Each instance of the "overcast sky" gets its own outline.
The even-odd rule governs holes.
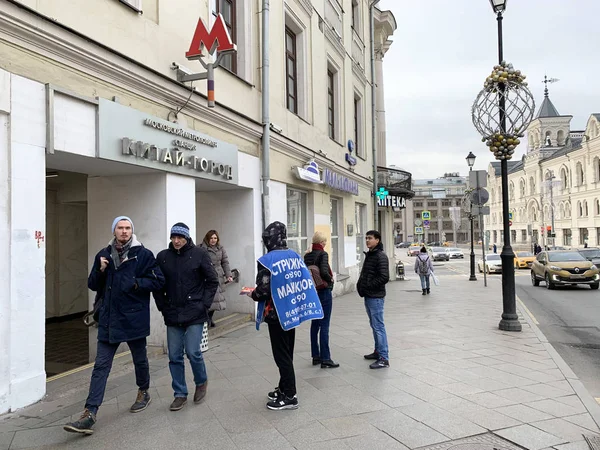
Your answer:
[[[384,59],[384,80],[387,128],[387,165],[393,164],[411,172],[414,178],[436,178],[447,172],[467,173],[466,157],[470,150],[477,156],[475,169],[486,169],[493,157],[472,125],[470,112],[472,103],[497,60],[497,34],[496,19],[488,0],[381,0],[380,9],[393,11],[398,27],[392,38],[394,43]],[[600,43],[600,0],[508,0],[503,22],[505,59],[526,74],[536,101],[536,112],[543,99],[544,73],[561,81],[549,86],[551,100],[562,115],[572,115],[571,130],[584,129],[590,113],[600,113],[600,61],[598,47]],[[520,158],[526,151],[526,139],[517,149],[516,158]]]

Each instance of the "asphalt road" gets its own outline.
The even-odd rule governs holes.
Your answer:
[[[560,287],[555,290],[547,290],[543,281],[538,288],[531,285],[530,270],[522,269],[515,274],[518,298],[526,305],[537,324],[548,340],[584,384],[590,393],[600,402],[600,291],[592,291],[588,286]],[[450,262],[436,263],[442,271],[448,270],[458,273],[464,273],[468,278],[469,270],[469,252],[464,248],[466,258],[462,260],[451,260]],[[501,274],[488,275],[491,287],[500,288]],[[410,263],[412,259],[404,252],[400,254],[402,260]],[[476,270],[476,274],[480,283],[483,276]],[[480,258],[480,252],[476,257],[477,262]],[[406,268],[412,271],[412,266]]]

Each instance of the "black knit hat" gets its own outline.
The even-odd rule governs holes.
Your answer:
[[[179,222],[172,226],[170,236],[171,238],[175,236],[179,236],[189,240],[190,239],[189,228],[185,223]]]

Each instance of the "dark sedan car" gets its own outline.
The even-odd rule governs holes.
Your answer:
[[[578,250],[580,254],[585,257],[588,261],[590,261],[595,265],[600,265],[600,248],[583,248],[585,249],[580,249]]]

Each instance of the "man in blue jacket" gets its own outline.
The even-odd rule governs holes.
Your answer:
[[[158,308],[163,315],[167,331],[168,354],[174,399],[170,407],[171,412],[181,410],[187,402],[188,391],[185,376],[184,349],[190,362],[195,381],[194,403],[199,404],[206,394],[208,380],[204,361],[200,348],[204,323],[209,319],[208,312],[219,286],[219,279],[208,252],[203,248],[194,244],[186,224],[179,222],[172,226],[169,248],[162,251],[157,255],[157,261],[166,281],[164,288],[153,294]]]
[[[150,383],[149,367],[146,350],[146,338],[150,333],[150,315],[149,304],[151,292],[162,288],[165,279],[151,251],[143,247],[134,234],[134,226],[132,220],[124,215],[113,220],[112,231],[114,236],[109,245],[97,254],[88,280],[88,287],[93,291],[98,292],[101,303],[99,310],[97,354],[84,411],[79,420],[64,425],[66,431],[92,435],[97,413],[103,399],[107,381],[115,354],[120,344],[126,341],[130,349],[135,368],[136,382],[139,389],[137,398],[129,410],[134,413],[145,410],[151,400],[148,391]]]

